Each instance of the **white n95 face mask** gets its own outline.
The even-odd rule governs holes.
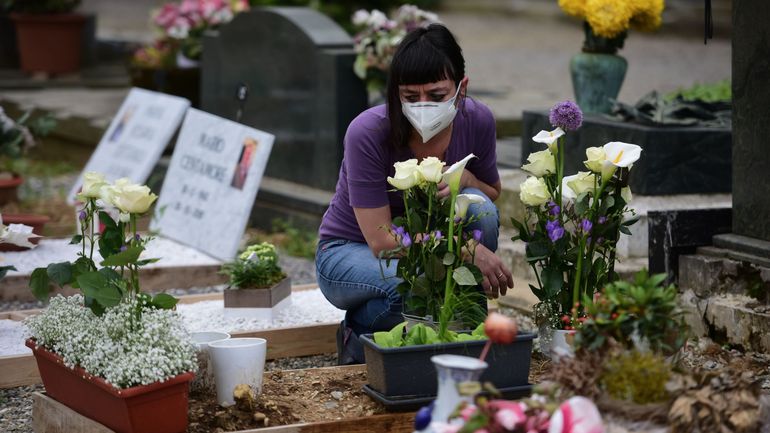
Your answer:
[[[443,102],[420,102],[410,103],[402,101],[402,111],[405,116],[421,136],[424,144],[451,124],[457,112],[455,105],[455,101],[459,93],[460,87],[459,84],[456,93],[451,99]]]

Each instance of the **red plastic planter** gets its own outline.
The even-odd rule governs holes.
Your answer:
[[[34,339],[29,339],[24,343],[32,349],[38,365],[39,372],[48,395],[79,413],[102,424],[118,433],[180,433],[186,431],[188,422],[188,398],[189,382],[195,377],[192,372],[183,373],[166,381],[123,389],[117,389],[100,378],[92,376],[80,367],[69,369],[63,363],[61,357],[41,347],[36,347]]]
[[[83,30],[86,20],[85,15],[73,14],[54,14],[46,15],[24,14],[11,14],[11,18],[15,21],[20,59],[21,69],[28,73],[43,72],[54,74],[62,74],[75,72],[80,69],[83,38]]]

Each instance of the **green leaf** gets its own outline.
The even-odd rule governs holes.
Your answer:
[[[118,228],[117,224],[107,212],[103,211],[99,211],[98,216],[100,222],[105,226],[105,230],[116,229]]]
[[[179,300],[171,295],[162,293],[155,295],[152,299],[152,305],[160,309],[173,309],[176,304],[177,304]]]
[[[484,322],[482,322],[472,331],[471,335],[484,339],[487,339],[485,331]]]
[[[34,296],[39,300],[43,301],[47,300],[50,292],[48,272],[47,273],[47,268],[37,268],[31,273],[29,285]]]
[[[90,297],[103,306],[108,308],[116,305],[122,300],[122,295],[117,287],[109,280],[105,276],[98,272],[88,272],[77,277],[77,281],[81,289],[85,295]]]
[[[70,244],[78,244],[83,240],[83,236],[81,235],[77,235],[73,236],[70,242]]]
[[[619,227],[619,231],[624,234],[629,235],[633,234],[630,231],[627,226],[622,225],[620,226]]]
[[[422,274],[414,280],[414,284],[411,287],[411,294],[417,296],[428,296],[430,293],[431,284],[426,275]]]
[[[102,268],[97,271],[97,272],[104,276],[107,280],[112,281],[118,281],[122,279],[122,275],[113,269],[109,268]]]
[[[158,262],[161,259],[159,258],[150,258],[148,259],[138,260],[135,264],[138,266],[143,266],[149,264]]]
[[[526,247],[526,252],[527,260],[530,262],[543,259],[548,257],[550,250],[550,245],[548,241],[540,240],[528,243]]]
[[[545,298],[551,299],[557,295],[561,290],[563,286],[563,274],[557,267],[547,267],[542,270],[541,277],[545,292]]]
[[[402,322],[389,331],[391,341],[396,345],[393,347],[400,347],[403,343],[403,338],[404,330],[406,326],[407,322]]]
[[[0,266],[0,279],[4,278],[8,271],[15,271],[17,270],[14,266],[10,265],[8,266]]]
[[[96,316],[100,316],[107,310],[93,298],[85,295],[84,300],[84,305],[90,309]]]
[[[574,208],[576,214],[581,216],[585,214],[589,207],[589,195],[586,191],[577,197]]]
[[[446,252],[444,256],[442,262],[443,265],[448,266],[453,264],[455,260],[455,255],[450,252]]]
[[[472,272],[465,266],[461,266],[453,271],[453,278],[456,283],[463,286],[475,286],[476,282],[475,278]]]
[[[443,281],[446,276],[446,269],[442,262],[438,257],[434,255],[430,255],[424,263],[425,267],[425,274],[430,280],[435,281]]]
[[[386,331],[378,332],[373,333],[373,338],[376,344],[381,347],[386,348],[391,348],[396,347],[391,337],[390,333]]]
[[[66,285],[72,282],[73,278],[73,265],[69,262],[63,262],[57,263],[49,264],[47,268],[47,274],[48,278],[56,283],[60,286]]]
[[[121,252],[112,255],[108,257],[99,264],[102,266],[125,266],[136,262],[139,256],[145,248],[138,246],[132,246]]]

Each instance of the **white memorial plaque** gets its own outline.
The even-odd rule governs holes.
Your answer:
[[[136,88],[132,88],[73,187],[68,196],[68,203],[73,204],[82,184],[83,173],[94,171],[104,174],[108,181],[126,177],[139,184],[145,183],[181,122],[185,112],[190,105],[189,101],[183,98]]]
[[[234,258],[240,241],[246,227],[251,211],[274,141],[273,135],[191,108],[185,117],[156,207],[155,216],[150,227],[160,235],[190,246],[221,260],[228,261]]]

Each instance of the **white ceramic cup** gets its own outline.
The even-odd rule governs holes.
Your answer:
[[[195,391],[214,392],[214,373],[209,352],[209,344],[213,342],[231,338],[229,334],[224,332],[210,331],[199,331],[190,333],[193,342],[197,348],[198,369],[195,378],[191,384],[191,390]]]
[[[230,406],[235,403],[233,393],[236,386],[240,384],[248,384],[258,396],[261,392],[263,375],[266,353],[266,340],[261,338],[231,338],[209,343],[209,352],[213,363],[218,403],[224,407]]]

